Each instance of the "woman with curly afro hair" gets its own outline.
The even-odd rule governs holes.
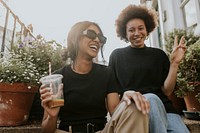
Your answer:
[[[184,36],[181,38],[179,44],[176,36],[174,43],[174,47],[170,57],[170,60],[163,50],[157,48],[149,47],[145,45],[145,41],[148,37],[151,32],[157,27],[158,23],[157,14],[155,10],[149,9],[142,5],[130,5],[124,9],[123,9],[116,20],[116,28],[117,36],[122,40],[130,44],[129,46],[122,48],[115,49],[112,53],[110,57],[109,64],[113,69],[117,78],[117,80],[123,91],[132,90],[139,92],[145,96],[150,102],[149,124],[150,132],[153,133],[189,133],[188,129],[183,122],[180,116],[176,111],[168,97],[172,93],[174,89],[176,84],[176,80],[177,72],[179,64],[184,57],[186,49]]]

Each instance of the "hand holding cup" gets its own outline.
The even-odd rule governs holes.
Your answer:
[[[41,78],[40,81],[43,84],[47,87],[49,87],[50,91],[52,95],[51,99],[48,103],[49,107],[52,108],[63,106],[64,106],[63,88],[62,80],[63,76],[59,74],[51,74],[53,75],[49,75]]]

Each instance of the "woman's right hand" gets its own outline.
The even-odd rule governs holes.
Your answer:
[[[125,101],[128,105],[132,102],[130,101],[133,100],[138,110],[142,112],[144,114],[148,114],[150,111],[150,104],[148,100],[139,92],[134,92],[136,91],[128,90],[130,91],[125,91],[123,95],[122,100]]]
[[[57,117],[60,110],[60,107],[50,108],[48,104],[50,100],[52,100],[53,97],[51,89],[51,84],[50,87],[47,87],[47,86],[43,84],[44,85],[41,85],[40,89],[39,93],[40,92],[41,105],[44,109],[47,114],[51,117]]]

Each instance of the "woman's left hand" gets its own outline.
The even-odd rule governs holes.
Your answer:
[[[174,45],[173,50],[170,56],[171,62],[172,63],[174,63],[179,64],[183,58],[185,54],[186,50],[186,42],[184,36],[182,36],[180,41],[178,45],[178,37],[176,36],[174,41]]]
[[[150,104],[148,100],[139,92],[137,92],[129,90],[130,91],[125,91],[123,95],[122,100],[125,101],[128,105],[132,102],[130,101],[133,100],[138,110],[139,110],[144,114],[148,114],[150,110]]]

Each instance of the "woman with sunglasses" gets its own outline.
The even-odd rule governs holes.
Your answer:
[[[130,5],[122,10],[116,21],[116,28],[117,34],[120,39],[130,43],[130,45],[126,47],[117,49],[113,51],[110,57],[109,64],[113,69],[121,87],[123,91],[132,90],[141,92],[150,102],[150,111],[149,116],[150,120],[149,125],[151,133],[189,133],[188,129],[183,122],[181,118],[177,113],[168,97],[173,91],[175,87],[176,81],[176,77],[179,63],[183,59],[186,50],[185,41],[185,37],[181,37],[179,45],[176,37],[174,44],[174,47],[169,60],[168,56],[161,49],[149,47],[145,46],[145,41],[148,37],[151,32],[156,28],[157,24],[157,14],[155,10],[151,9],[141,5],[138,6],[134,5]]]
[[[95,23],[87,21],[83,21],[75,24],[71,29],[68,35],[67,42],[67,55],[71,58],[72,62],[71,64],[64,67],[55,72],[55,73],[63,75],[63,85],[64,99],[65,103],[63,107],[49,108],[48,103],[52,96],[48,88],[43,85],[40,87],[41,101],[44,111],[44,115],[42,123],[42,128],[44,133],[66,133],[70,132],[75,133],[96,133],[94,132],[103,133],[148,133],[148,122],[149,102],[139,92],[129,91],[125,92],[120,103],[119,93],[119,89],[116,83],[114,75],[111,69],[107,66],[101,65],[93,62],[93,59],[97,57],[98,53],[106,42],[106,37],[104,37],[100,27]],[[112,117],[107,123],[107,110]],[[59,117],[60,122],[57,128],[57,121]],[[137,102],[131,102],[132,100]]]

